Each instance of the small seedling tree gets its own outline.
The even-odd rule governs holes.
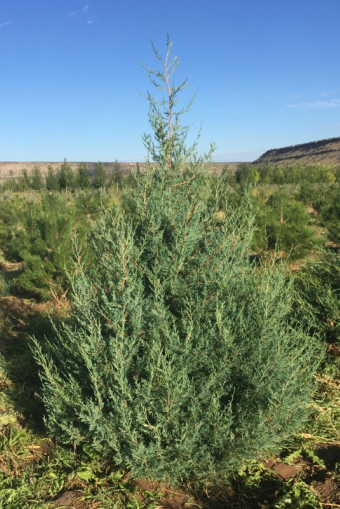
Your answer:
[[[75,179],[75,175],[71,167],[67,162],[65,158],[64,161],[61,165],[58,174],[58,179],[59,189],[62,190],[72,190],[74,189]]]
[[[59,298],[66,292],[69,285],[67,271],[72,270],[72,261],[70,254],[73,249],[72,239],[74,232],[78,232],[79,240],[84,237],[84,231],[87,225],[77,223],[75,215],[75,209],[58,194],[43,194],[40,200],[26,202],[20,218],[21,227],[14,229],[7,248],[15,258],[23,261],[23,270],[17,281],[19,289],[44,299]]]
[[[80,188],[81,189],[87,189],[91,186],[91,181],[89,175],[89,171],[86,164],[84,163],[80,163],[77,170],[76,181],[76,187]]]
[[[291,259],[297,259],[307,255],[311,250],[315,248],[321,243],[321,239],[317,237],[314,230],[310,224],[310,217],[304,205],[293,198],[280,188],[279,191],[271,195],[265,204],[259,195],[252,198],[253,202],[258,209],[256,220],[257,230],[254,236],[253,248],[257,251],[265,249],[279,250],[281,254]]]
[[[98,189],[105,188],[105,187],[107,180],[107,175],[106,170],[104,164],[103,164],[99,162],[96,166],[95,172],[95,176],[93,182],[93,186]]]
[[[312,326],[315,333],[321,335],[322,339],[328,343],[338,343],[339,339],[340,325],[340,256],[338,252],[325,251],[318,253],[318,259],[307,262],[305,266],[300,270],[295,279],[295,287],[296,291],[295,302],[293,308],[295,313],[300,321],[305,320]]]
[[[109,185],[115,185],[117,189],[122,187],[124,180],[124,173],[122,169],[121,165],[116,159],[109,177]]]
[[[77,262],[72,283],[72,318],[60,328],[55,328],[55,337],[43,345],[34,340],[35,356],[41,368],[47,427],[55,439],[68,444],[89,446],[112,459],[120,468],[129,469],[134,475],[177,482],[184,479],[206,482],[224,478],[247,461],[274,450],[302,425],[307,415],[316,365],[315,346],[296,322],[287,320],[291,306],[290,290],[283,272],[277,267],[255,268],[249,260],[254,220],[250,208],[226,209],[225,214],[219,214],[225,185],[209,186],[205,160],[184,145],[187,129],[180,126],[177,105],[178,94],[185,85],[170,84],[170,77],[178,64],[177,58],[170,60],[171,44],[169,40],[164,62],[154,48],[155,55],[162,64],[161,71],[147,70],[154,84],[167,94],[159,103],[149,93],[150,119],[154,134],[143,137],[151,160],[158,163],[135,175],[136,183],[128,211],[104,214],[88,240],[95,261],[87,267],[76,253]]]
[[[37,166],[35,166],[32,171],[31,178],[31,187],[33,190],[40,191],[43,189],[44,185],[44,181],[42,176],[41,169]]]
[[[59,187],[58,176],[55,171],[51,165],[49,165],[46,177],[46,187],[47,191],[58,191]]]

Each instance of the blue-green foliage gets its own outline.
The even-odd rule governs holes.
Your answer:
[[[204,192],[204,175],[198,175],[186,185],[180,185],[180,177],[160,169],[139,177],[136,195],[135,226],[127,216],[104,217],[89,240],[96,259],[91,270],[80,265],[73,286],[73,322],[55,331],[55,338],[46,352],[36,343],[36,356],[42,368],[48,429],[56,438],[66,443],[90,443],[103,454],[110,454],[118,465],[131,469],[133,474],[172,479],[225,475],[243,462],[274,448],[298,428],[305,419],[312,386],[315,347],[296,324],[288,325],[287,318],[290,311],[290,291],[280,270],[269,267],[259,271],[248,260],[252,229],[249,213],[241,216],[228,210],[225,218],[216,218],[219,198]]]
[[[72,315],[70,321],[55,330],[54,338],[43,346],[34,340],[34,354],[40,366],[48,431],[62,443],[87,444],[137,476],[178,481],[185,479],[206,482],[224,478],[245,462],[275,449],[302,425],[307,415],[316,366],[315,345],[297,323],[288,320],[291,305],[290,288],[280,267],[254,267],[249,259],[253,228],[253,212],[245,205],[234,210],[228,206],[220,212],[226,186],[222,183],[210,187],[202,161],[186,162],[185,174],[177,165],[183,141],[179,135],[161,147],[157,167],[136,175],[135,187],[129,202],[130,209],[117,215],[105,214],[87,240],[94,258],[91,266],[86,266],[79,256],[72,282]],[[161,116],[154,115],[155,122],[161,127]]]

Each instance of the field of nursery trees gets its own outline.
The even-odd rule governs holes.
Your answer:
[[[87,164],[71,165],[66,161],[43,172],[38,165],[1,180],[0,197],[0,509],[30,509],[72,507],[79,509],[243,508],[304,509],[340,507],[340,250],[340,166],[301,164],[275,166],[271,163],[226,165],[219,172],[211,171],[213,148],[203,157],[187,144],[187,130],[176,107],[183,86],[168,85],[179,61],[170,59],[170,40],[162,71],[146,69],[154,85],[168,84],[166,95],[159,102],[150,94],[150,133],[143,138],[149,162],[128,172],[116,161],[110,169],[98,162],[90,173]]]

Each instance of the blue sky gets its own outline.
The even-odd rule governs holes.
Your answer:
[[[199,88],[198,96],[186,121],[192,124],[192,137],[203,126],[199,149],[204,152],[212,141],[216,142],[215,161],[252,161],[267,149],[332,137],[340,136],[340,0],[124,0],[0,0],[0,161],[60,161],[66,157],[69,161],[144,161],[146,152],[141,139],[142,132],[149,132],[147,101],[140,95],[153,88],[138,61],[153,67],[157,64],[150,45],[150,38],[164,55],[167,32],[173,42],[173,51],[181,61],[176,80],[188,78],[189,84],[183,95],[184,102]]]

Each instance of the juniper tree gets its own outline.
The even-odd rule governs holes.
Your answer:
[[[225,185],[209,186],[204,161],[184,146],[186,130],[181,128],[174,109],[180,87],[166,87],[169,101],[160,102],[165,111],[157,110],[156,103],[149,94],[151,124],[154,130],[154,139],[149,135],[144,138],[150,153],[157,164],[136,175],[131,204],[133,212],[105,213],[88,239],[94,259],[90,267],[84,263],[76,248],[75,276],[72,280],[72,315],[69,322],[54,328],[54,337],[43,345],[34,340],[35,357],[40,365],[48,431],[62,443],[89,445],[135,475],[178,482],[182,479],[205,481],[224,478],[246,461],[274,450],[302,425],[307,416],[316,365],[315,345],[297,323],[287,319],[290,312],[291,298],[284,274],[279,267],[254,268],[249,259],[253,228],[252,212],[247,208],[227,209],[219,215]],[[169,41],[162,71],[149,72],[154,83],[168,83],[172,67],[169,58],[171,45]],[[176,118],[171,129],[170,118]]]
[[[182,125],[180,121],[181,117],[189,111],[194,101],[196,93],[188,104],[183,107],[179,107],[179,94],[187,85],[187,79],[179,84],[171,80],[179,64],[178,56],[170,57],[172,45],[168,35],[167,40],[167,51],[164,60],[162,59],[152,42],[152,48],[155,56],[160,63],[160,69],[152,70],[146,65],[142,64],[148,75],[151,82],[162,95],[158,99],[148,91],[146,96],[149,104],[149,122],[152,129],[152,134],[143,134],[143,141],[148,153],[149,160],[155,161],[163,168],[166,164],[170,170],[179,170],[182,164],[190,159],[194,161],[197,156],[196,150],[198,138],[191,148],[186,146],[186,142],[189,129],[188,125]],[[200,157],[197,163],[203,159]],[[209,154],[210,155],[213,148],[213,145]]]

